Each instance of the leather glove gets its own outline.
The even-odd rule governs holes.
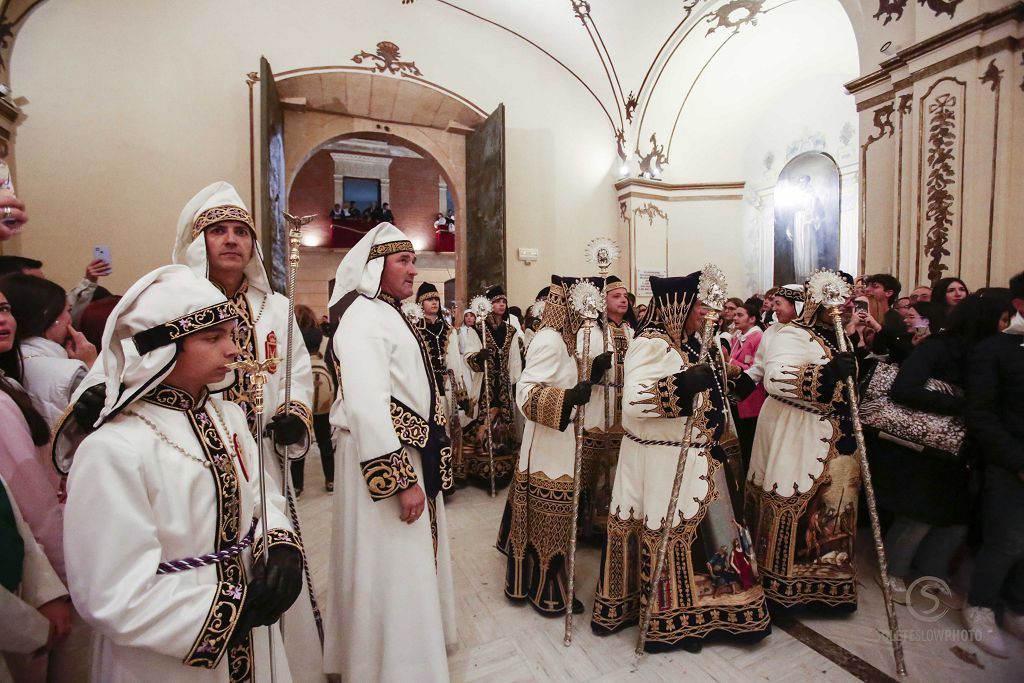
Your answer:
[[[307,433],[306,425],[299,417],[293,414],[279,414],[274,416],[265,428],[265,434],[271,437],[276,445],[281,446],[293,445],[301,441]]]
[[[580,382],[571,389],[566,390],[563,405],[575,406],[584,405],[590,401],[592,390],[592,386],[590,382]]]
[[[459,409],[463,411],[468,413],[470,409],[470,404],[468,398],[457,402]]]
[[[714,372],[709,364],[703,363],[691,367],[674,375],[677,396],[684,403],[692,402],[694,396],[703,391],[715,386],[715,379]]]
[[[84,392],[73,407],[74,418],[79,427],[88,432],[95,430],[94,425],[100,414],[105,402],[106,394],[105,384],[102,383],[91,387]]]
[[[604,375],[611,366],[612,360],[612,351],[606,351],[594,358],[591,366],[590,379],[591,384],[600,382]]]
[[[855,354],[850,352],[836,354],[827,365],[830,371],[838,380],[843,382],[850,377],[855,377],[857,368]]]
[[[303,561],[301,553],[294,547],[281,545],[270,548],[266,563],[262,558],[254,561],[251,573],[253,577],[248,585],[246,598],[231,640],[232,645],[238,644],[252,628],[274,624],[286,610],[294,603],[301,591],[303,578]]]

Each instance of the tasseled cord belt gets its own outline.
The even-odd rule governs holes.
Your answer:
[[[158,565],[157,575],[180,572],[211,565],[237,556],[252,545],[258,520],[254,518],[247,534],[237,543],[223,550],[199,556],[163,562]]]

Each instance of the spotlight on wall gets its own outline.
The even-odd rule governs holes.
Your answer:
[[[619,172],[621,177],[626,177],[629,172],[629,166],[627,163],[623,163],[620,167]]]

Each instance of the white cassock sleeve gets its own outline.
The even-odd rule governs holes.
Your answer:
[[[68,484],[69,493],[65,517],[65,547],[69,586],[76,609],[92,628],[118,645],[149,650],[182,660],[190,653],[219,593],[226,591],[244,594],[245,586],[197,582],[194,571],[157,575],[157,568],[163,558],[157,519],[151,498],[152,491],[143,471],[143,454],[123,436],[102,429],[86,438],[77,451]],[[233,623],[223,641],[226,649]],[[253,466],[253,481],[261,473]],[[187,523],[187,511],[183,511],[183,523]]]
[[[558,333],[536,335],[527,353],[526,365],[519,378],[516,389],[516,401],[526,419],[553,429],[564,430],[572,419],[576,409],[565,404],[566,388],[552,386],[560,366],[560,359],[568,354],[565,345]]]
[[[521,329],[516,329],[509,352],[509,377],[510,383],[514,385],[518,382],[523,371],[525,362],[524,355],[527,348],[524,335]]]
[[[391,382],[391,341],[367,331],[370,324],[365,321],[346,325],[351,316],[345,316],[339,328],[336,337],[335,351],[340,371],[341,389],[344,399],[347,428],[357,447],[361,470],[373,500],[381,500],[393,496],[417,483],[418,479],[409,455],[397,436],[391,415],[391,404],[394,393]]]
[[[458,402],[467,398],[466,381],[468,371],[465,365],[463,357],[459,350],[459,342],[457,332],[455,328],[450,328],[446,358],[447,367],[451,372],[454,379],[453,386],[451,388],[454,393],[455,399]]]
[[[664,340],[645,336],[635,337],[629,346],[624,361],[624,382],[622,404],[623,415],[633,418],[673,418],[692,413],[692,402],[682,406],[677,399],[673,380],[675,373],[682,369],[682,362],[679,354],[674,352]]]
[[[474,329],[468,329],[464,337],[464,343],[462,348],[463,364],[465,371],[465,379],[467,394],[471,404],[467,414],[470,419],[481,413],[478,409],[483,400],[483,393],[484,387],[482,369],[475,369],[473,361],[476,354],[482,350],[482,342],[480,337]]]
[[[24,544],[24,552],[22,581],[16,594],[0,586],[0,651],[16,653],[31,653],[44,646],[48,640],[50,623],[37,608],[53,600],[68,595],[67,591],[56,574],[21,514],[16,502],[7,490],[18,532]],[[0,477],[0,485],[6,489],[6,484]]]

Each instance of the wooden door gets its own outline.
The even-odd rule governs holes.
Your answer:
[[[469,298],[482,293],[489,287],[498,284],[506,288],[506,206],[505,183],[505,108],[501,103],[496,110],[466,138],[466,216],[464,221],[466,244],[467,294]]]

